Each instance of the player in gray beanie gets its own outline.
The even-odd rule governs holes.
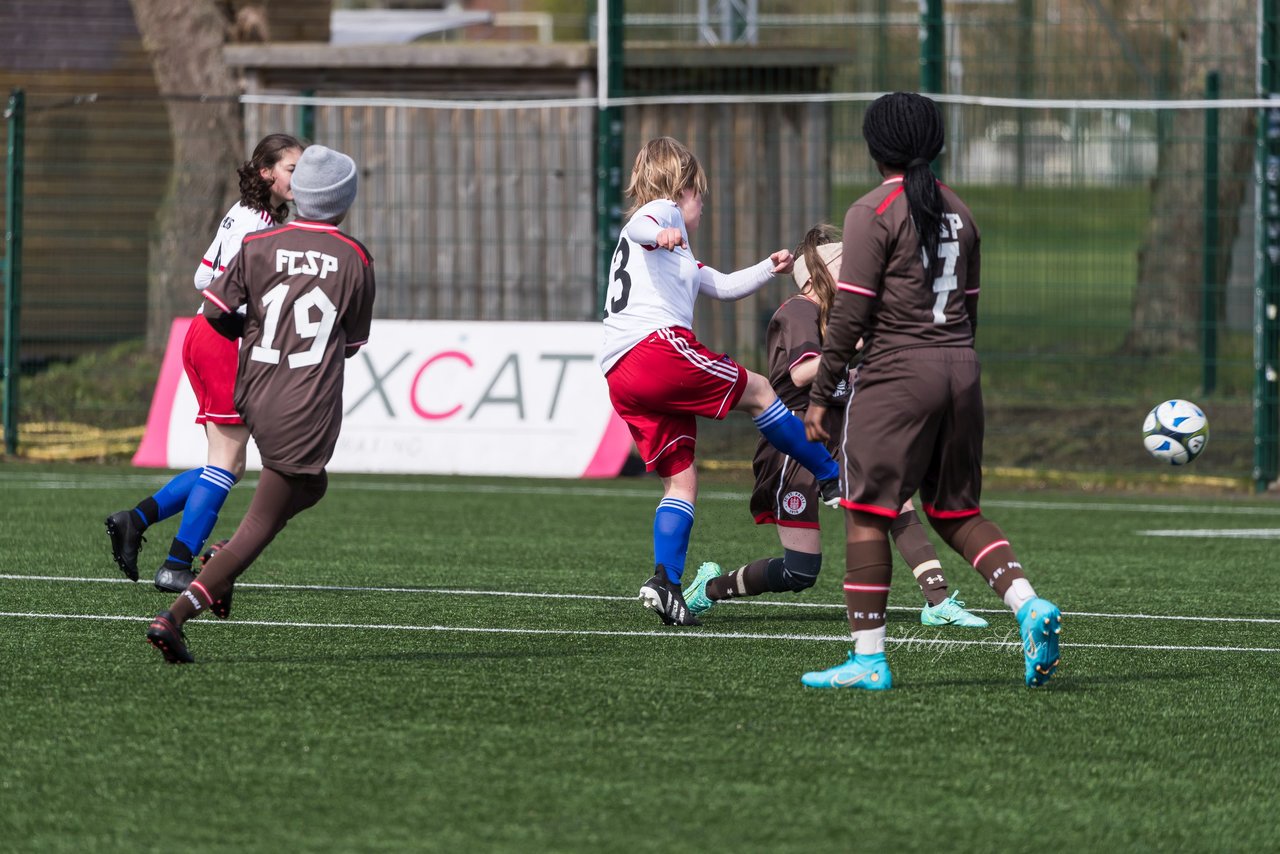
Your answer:
[[[340,222],[356,198],[358,178],[356,165],[350,156],[321,145],[309,145],[297,162],[292,178],[291,185],[299,219],[335,223]]]

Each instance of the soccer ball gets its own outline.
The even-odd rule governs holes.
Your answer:
[[[1183,399],[1172,399],[1160,403],[1147,414],[1143,426],[1143,440],[1147,451],[1155,458],[1173,465],[1184,465],[1198,457],[1206,446],[1209,434],[1207,417],[1197,405]]]

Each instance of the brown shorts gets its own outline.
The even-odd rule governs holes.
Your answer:
[[[796,461],[761,438],[758,443],[753,462],[755,482],[750,502],[750,510],[757,524],[775,524],[782,527],[819,528],[820,491],[815,476]],[[834,446],[843,433],[844,409],[841,405],[828,408],[825,425],[832,438],[828,443],[828,450],[835,457],[838,449]],[[795,413],[803,418],[804,410]]]
[[[966,347],[907,348],[862,364],[857,373],[842,446],[847,498],[840,503],[846,508],[895,518],[904,502],[919,490],[925,514],[936,518],[963,517],[979,512],[984,421],[979,362],[975,351]]]
[[[750,501],[750,510],[757,524],[775,524],[781,527],[820,528],[818,509],[820,503],[818,486],[814,475],[793,459],[761,439],[757,447],[753,463],[755,484]]]

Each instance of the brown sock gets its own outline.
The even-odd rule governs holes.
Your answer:
[[[890,531],[899,552],[910,568],[923,594],[930,605],[936,606],[947,598],[949,590],[948,582],[937,554],[915,510],[911,509],[900,513],[891,524]]]
[[[245,567],[245,563],[231,548],[229,543],[215,553],[186,591],[179,595],[170,609],[175,625],[179,627],[188,620],[207,610],[212,603],[222,597]]]
[[[744,596],[754,596],[770,591],[768,580],[770,564],[775,561],[782,563],[782,558],[761,558],[731,572],[713,579],[706,584],[706,591],[708,598],[718,601]]]
[[[888,538],[874,540],[848,543],[846,547],[846,571],[843,585],[849,623],[852,633],[885,625],[885,614],[890,586],[892,561]]]
[[[934,520],[934,526],[952,548],[969,561],[999,597],[1003,598],[1015,580],[1026,578],[1021,565],[1002,530],[994,523],[979,514],[962,520]]]
[[[227,545],[215,553],[201,571],[196,580],[175,602],[170,610],[178,626],[207,609],[229,591],[237,578],[262,552],[293,516],[317,503],[327,491],[327,475],[323,471],[315,475],[285,475],[267,467],[262,470],[247,512]]]

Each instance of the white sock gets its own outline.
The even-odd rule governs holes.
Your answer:
[[[1036,593],[1026,578],[1018,578],[1013,581],[1002,599],[1006,605],[1011,608],[1015,615],[1026,602],[1036,597]]]
[[[851,632],[854,643],[854,651],[855,655],[875,654],[884,652],[886,633],[886,626]]]

